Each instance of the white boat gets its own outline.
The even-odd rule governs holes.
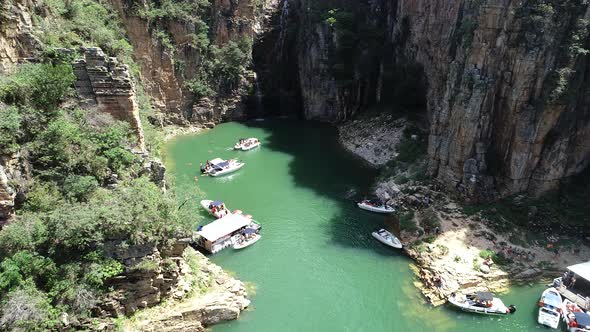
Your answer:
[[[261,235],[256,233],[252,233],[254,234],[248,234],[244,235],[240,234],[234,236],[233,243],[234,243],[233,248],[237,250],[242,249],[254,244],[255,243],[259,240],[261,239]]]
[[[234,145],[234,149],[237,150],[247,151],[253,149],[257,147],[261,144],[259,140],[256,138],[247,138],[245,139],[241,139]]]
[[[509,313],[514,313],[516,309],[515,305],[506,306],[499,298],[493,297],[493,294],[486,292],[475,292],[477,293],[464,295],[462,294],[454,294],[448,298],[448,302],[464,311],[489,315],[505,315]]]
[[[391,213],[396,212],[394,208],[385,204],[378,200],[364,200],[362,201],[357,203],[357,206],[362,209],[373,212],[380,213]]]
[[[590,316],[581,309],[577,304],[572,301],[568,299],[564,299],[561,308],[563,319],[567,326],[567,330],[571,332],[590,332]]]
[[[229,214],[231,214],[230,213],[229,209],[225,206],[224,202],[220,201],[206,200],[202,200],[200,203],[203,208],[205,209],[212,215],[219,219]]]
[[[557,330],[561,316],[562,298],[558,291],[552,287],[543,291],[539,304],[538,322],[539,324],[548,326]]]
[[[235,159],[225,160],[220,158],[216,158],[209,162],[205,165],[201,167],[201,173],[207,174],[211,176],[216,177],[235,172],[241,168],[246,164]]]
[[[380,229],[379,231],[376,231],[372,233],[373,237],[378,240],[382,243],[386,245],[395,248],[400,249],[402,248],[402,244],[400,240],[394,235],[388,231],[384,229]]]

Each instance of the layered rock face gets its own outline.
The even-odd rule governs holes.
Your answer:
[[[120,64],[116,58],[106,56],[100,48],[82,48],[84,58],[77,60],[74,64],[74,70],[77,80],[75,84],[79,96],[86,102],[87,106],[92,106],[96,105],[99,111],[110,114],[115,119],[128,122],[135,133],[138,141],[138,147],[140,151],[145,151],[144,138],[136,97],[135,87],[130,75],[128,66]]]
[[[560,180],[580,172],[590,164],[590,111],[588,107],[590,84],[588,77],[588,27],[589,7],[586,1],[550,1],[543,4],[533,1],[488,0],[484,1],[374,1],[367,3],[356,17],[365,20],[367,26],[386,32],[377,57],[366,51],[356,61],[352,80],[343,87],[339,85],[329,64],[334,50],[339,48],[345,36],[329,26],[326,20],[314,20],[308,0],[297,0],[302,24],[298,34],[300,47],[298,65],[305,118],[341,122],[391,92],[384,84],[384,68],[388,63],[403,65],[413,62],[421,68],[426,81],[427,111],[430,124],[429,153],[431,174],[451,189],[456,189],[472,200],[487,200],[523,191],[540,193],[556,187]]]
[[[8,2],[6,1],[0,3],[0,22],[3,22],[0,26],[0,72],[5,72],[9,70],[23,58],[30,57],[33,51],[37,49],[40,44],[39,40],[32,34],[33,26],[31,18],[31,8],[35,8],[35,0],[17,0]]]
[[[159,19],[157,23],[160,29],[169,35],[172,45],[164,45],[153,33],[153,22],[138,15],[138,9],[147,8],[146,2],[138,0],[110,0],[121,18],[134,50],[134,57],[140,66],[142,81],[155,106],[163,113],[165,122],[180,125],[200,124],[211,121],[218,122],[227,119],[242,117],[245,112],[242,96],[247,94],[248,87],[251,83],[245,78],[239,83],[239,87],[230,93],[222,96],[197,100],[185,83],[189,80],[196,77],[202,65],[202,56],[201,51],[192,39],[198,31],[194,23],[179,20]],[[211,3],[210,13],[212,18],[211,27],[212,42],[221,47],[230,40],[236,41],[242,38],[252,39],[256,18],[255,1],[240,1],[216,0]]]

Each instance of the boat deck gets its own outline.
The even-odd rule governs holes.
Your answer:
[[[560,285],[560,286],[556,288],[562,296],[577,304],[581,308],[587,311],[590,310],[590,295],[589,297],[585,297],[572,291],[568,289],[563,285]]]

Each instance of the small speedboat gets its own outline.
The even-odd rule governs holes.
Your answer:
[[[212,215],[219,219],[229,214],[230,212],[222,201],[202,200],[200,203],[203,208],[205,209]]]
[[[567,326],[568,331],[573,332],[590,332],[590,316],[583,311],[577,304],[572,301],[568,299],[564,299],[562,303],[561,312],[562,310],[563,319]]]
[[[558,291],[554,288],[547,288],[542,294],[539,303],[538,323],[542,325],[548,326],[557,330],[561,316],[562,298]]]
[[[382,243],[386,245],[395,248],[400,249],[402,248],[402,244],[400,240],[394,235],[388,231],[384,229],[380,229],[379,231],[376,231],[372,233],[373,237],[378,240]]]
[[[448,298],[448,302],[454,306],[457,307],[463,311],[489,315],[502,315],[511,314],[516,311],[516,307],[512,305],[507,306],[498,298],[493,297],[493,294],[486,292],[476,292],[476,293],[464,295],[462,294],[453,294]]]
[[[243,138],[245,139],[240,139],[234,146],[235,151],[236,150],[240,150],[245,151],[251,150],[257,147],[261,144],[259,140],[256,138]]]
[[[245,230],[238,234],[234,235],[233,240],[233,248],[237,250],[242,249],[254,244],[255,243],[259,240],[261,239],[261,235],[257,233],[254,229],[247,228]]]
[[[385,204],[379,200],[374,199],[372,200],[364,200],[360,202],[357,203],[357,206],[362,209],[373,212],[380,213],[391,213],[396,212],[394,208]]]
[[[205,165],[201,167],[201,173],[207,174],[211,176],[216,177],[232,173],[238,170],[246,164],[242,162],[235,159],[225,160],[217,158],[209,162]]]

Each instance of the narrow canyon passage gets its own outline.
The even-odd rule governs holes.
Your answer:
[[[213,327],[213,331],[401,331],[409,329],[416,331],[531,331],[536,329],[536,302],[543,285],[519,286],[503,297],[506,303],[515,303],[519,310],[512,316],[499,318],[470,315],[443,307],[433,308],[426,304],[413,284],[411,261],[398,252],[383,246],[372,238],[370,232],[381,227],[391,227],[383,217],[358,210],[352,202],[367,192],[375,174],[339,146],[335,129],[328,126],[285,120],[267,120],[243,124],[227,123],[200,135],[178,137],[168,145],[167,154],[168,165],[181,200],[198,193],[198,199],[223,199],[230,209],[239,209],[253,216],[263,226],[262,241],[243,251],[228,249],[211,257],[214,262],[254,285],[251,309],[243,313],[239,320]],[[235,174],[220,178],[201,177],[198,170],[199,162],[215,157],[242,159],[247,165]],[[238,137],[259,137],[263,143],[261,149],[241,153],[229,149]],[[192,199],[186,206],[202,216],[201,225],[211,221],[199,207],[197,199]]]

